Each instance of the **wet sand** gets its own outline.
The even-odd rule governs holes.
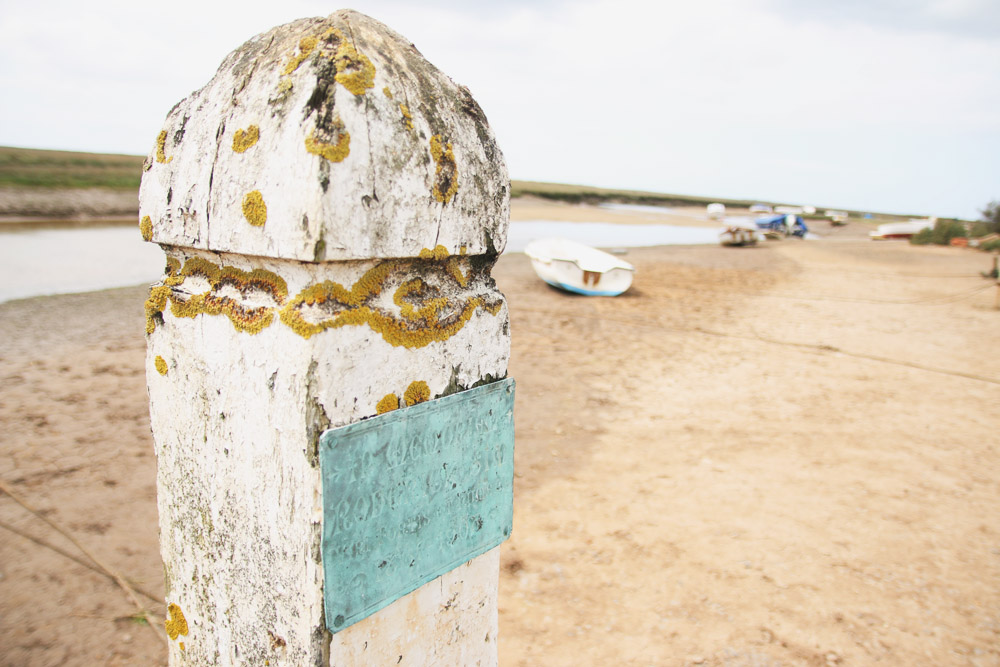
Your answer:
[[[704,246],[645,248],[625,256],[638,270],[632,290],[616,299],[575,298],[542,285],[523,255],[502,256],[494,273],[510,304],[513,344],[510,375],[518,380],[514,535],[502,548],[500,658],[503,665],[773,665],[880,664],[991,665],[1000,663],[1000,491],[997,428],[1000,423],[1000,312],[994,310],[995,288],[977,274],[991,264],[987,255],[967,250],[864,241],[862,229],[847,227],[823,242],[781,241],[743,250]],[[162,601],[162,567],[158,556],[153,459],[143,377],[143,287],[84,294],[0,303],[0,479],[131,580]],[[75,553],[73,545],[0,494],[0,665],[164,665],[162,646],[114,583],[23,534]]]

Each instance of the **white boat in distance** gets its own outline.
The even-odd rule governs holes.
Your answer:
[[[635,269],[631,264],[612,255],[583,244],[565,239],[548,238],[532,241],[525,248],[524,252],[528,256],[537,275],[548,284],[572,293],[593,296],[616,296],[626,291],[631,285]]]
[[[876,230],[869,232],[869,236],[874,240],[905,239],[910,238],[924,229],[929,229],[934,227],[935,220],[911,220],[906,222],[890,223],[885,223],[878,226]]]
[[[737,246],[735,247],[754,245],[764,237],[752,220],[748,218],[727,218],[722,228],[719,233],[720,244],[724,246]]]

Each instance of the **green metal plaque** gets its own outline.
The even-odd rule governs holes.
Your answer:
[[[335,633],[368,616],[415,589],[496,546],[509,537],[512,527],[514,426],[513,421],[514,381],[507,379],[324,432],[319,441],[323,493],[322,549],[326,626]]]

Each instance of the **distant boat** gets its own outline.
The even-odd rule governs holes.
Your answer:
[[[876,230],[869,232],[869,236],[874,240],[906,239],[910,238],[924,229],[928,229],[934,227],[934,221],[930,220],[911,220],[906,222],[892,223],[887,223],[879,225]]]
[[[767,238],[772,239],[777,239],[787,236],[795,236],[803,239],[809,230],[801,216],[789,214],[764,217],[757,218],[755,222],[758,229],[762,231]]]
[[[719,234],[720,244],[724,246],[743,246],[754,245],[764,237],[754,223],[748,219],[735,218],[731,218],[726,220]]]
[[[583,244],[565,239],[541,239],[530,242],[523,251],[530,259],[534,270],[541,279],[550,285],[573,293],[591,296],[616,296],[626,291],[631,285],[635,269],[631,264],[612,255]]]

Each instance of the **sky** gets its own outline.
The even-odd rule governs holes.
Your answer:
[[[715,197],[756,199],[829,207],[974,219],[991,200],[1000,200],[1000,3],[995,0],[618,0],[519,0],[484,2],[449,0],[356,0],[349,6],[382,21],[411,40],[429,61],[472,91],[494,129],[512,178]],[[161,2],[0,0],[0,145],[147,155],[170,107],[210,80],[224,56],[254,35],[297,18],[327,15],[345,6],[307,0],[221,2],[184,0]]]

